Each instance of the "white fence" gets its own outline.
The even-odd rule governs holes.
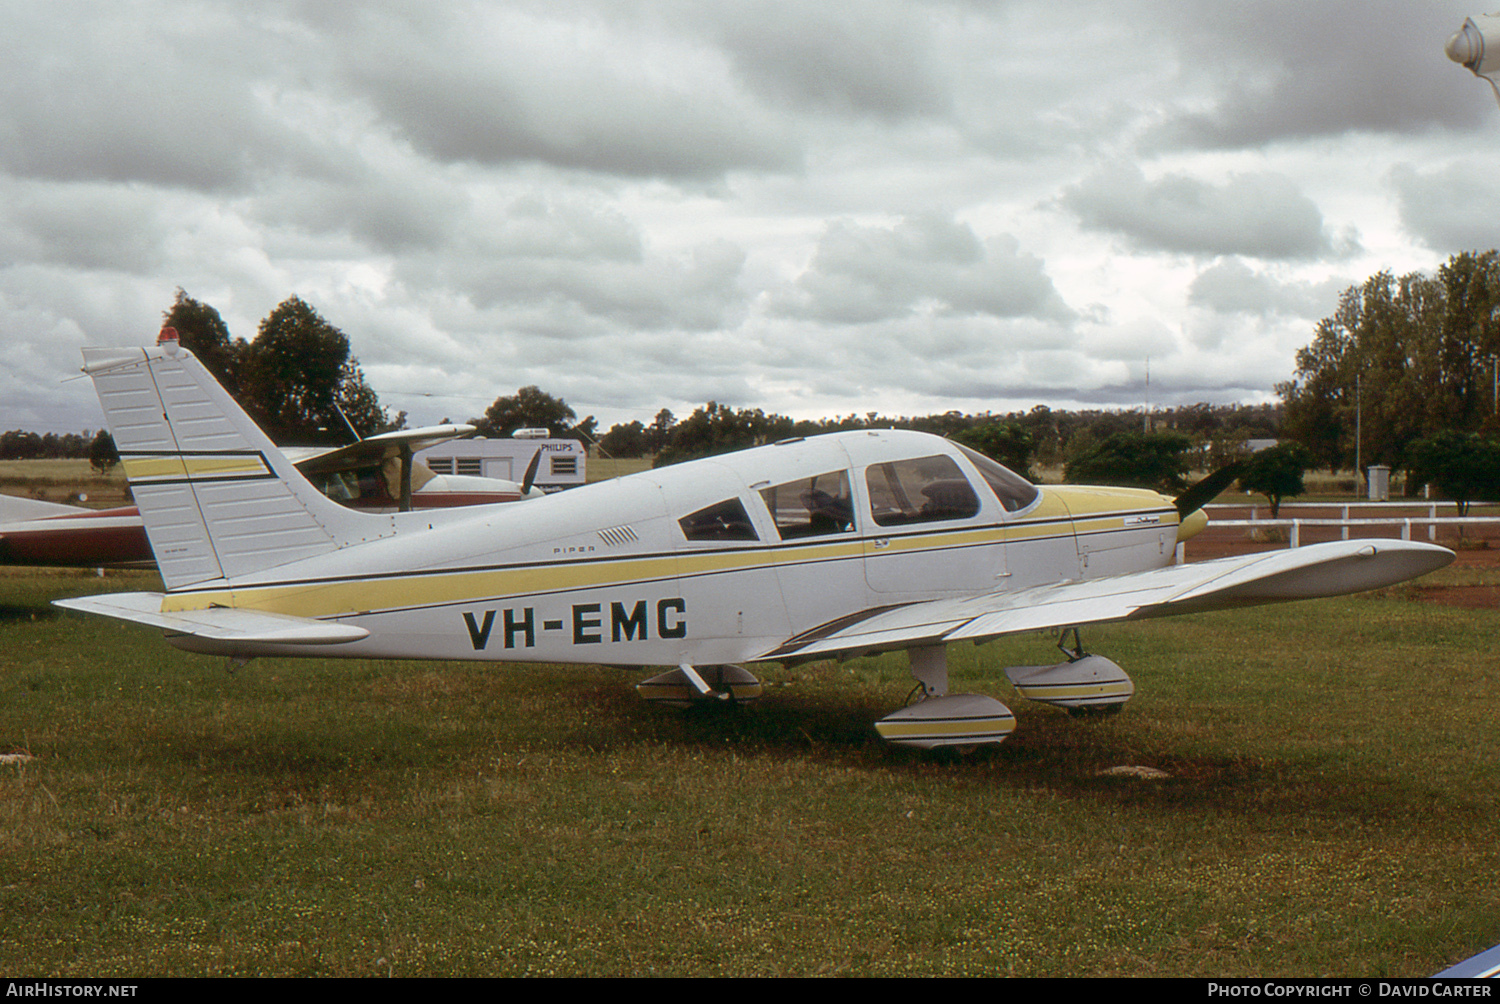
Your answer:
[[[1206,506],[1212,527],[1287,528],[1289,548],[1300,546],[1300,534],[1303,527],[1341,527],[1341,539],[1349,540],[1352,527],[1400,527],[1402,540],[1412,540],[1412,526],[1426,526],[1428,540],[1435,541],[1438,525],[1477,526],[1500,524],[1500,516],[1437,516],[1440,509],[1457,511],[1454,502],[1413,502],[1290,503],[1282,503],[1280,510],[1335,509],[1340,511],[1340,517],[1259,519],[1260,505],[1218,504]],[[1351,518],[1350,509],[1427,509],[1427,516],[1400,516]],[[1250,519],[1214,519],[1212,510],[1243,509],[1248,507],[1252,513]],[[1476,508],[1494,512],[1493,506],[1470,506],[1471,512]]]

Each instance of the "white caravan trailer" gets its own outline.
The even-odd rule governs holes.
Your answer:
[[[419,451],[414,455],[436,474],[468,475],[521,482],[533,456],[540,450],[542,454],[534,485],[548,493],[583,485],[585,481],[586,451],[582,443],[571,439],[543,438],[474,438],[448,441]]]

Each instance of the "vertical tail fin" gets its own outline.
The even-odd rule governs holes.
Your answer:
[[[227,580],[340,548],[346,543],[393,533],[390,519],[347,510],[328,499],[310,485],[189,351],[164,338],[160,346],[143,349],[84,349],[85,371],[92,377],[168,590],[222,579]]]

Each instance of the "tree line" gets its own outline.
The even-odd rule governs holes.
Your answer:
[[[1317,324],[1312,342],[1297,353],[1294,379],[1276,387],[1285,405],[1284,436],[1306,446],[1315,465],[1335,469],[1363,469],[1377,463],[1405,473],[1408,492],[1427,482],[1462,505],[1473,499],[1500,497],[1500,340],[1500,250],[1452,255],[1433,275],[1379,273],[1343,292],[1335,312]]]
[[[754,410],[734,410],[712,402],[680,423],[664,410],[649,427],[638,422],[615,426],[600,440],[605,449],[624,456],[655,454],[658,464],[742,448],[786,437],[873,426],[917,429],[957,438],[1027,475],[1032,464],[1065,465],[1064,480],[1182,490],[1190,468],[1217,469],[1236,462],[1240,487],[1268,495],[1274,512],[1283,498],[1303,492],[1303,472],[1314,467],[1355,471],[1359,478],[1375,463],[1403,473],[1408,494],[1429,483],[1465,510],[1471,500],[1500,498],[1500,250],[1452,255],[1433,275],[1380,272],[1342,294],[1335,312],[1315,325],[1313,341],[1296,354],[1294,378],[1276,387],[1282,405],[1258,407],[1197,405],[1158,412],[1150,418],[1156,429],[1135,429],[1142,416],[1128,412],[1057,412],[1040,405],[1026,413],[885,418],[874,413],[804,423]],[[1248,440],[1281,439],[1277,446],[1248,456]]]
[[[1131,440],[1143,418],[1139,412],[1096,410],[1070,412],[1039,405],[1026,412],[966,414],[955,410],[923,416],[886,416],[876,412],[803,421],[755,408],[734,408],[710,401],[682,420],[663,407],[650,423],[619,423],[600,435],[594,416],[582,418],[562,399],[529,385],[495,399],[484,414],[467,419],[483,436],[504,437],[521,428],[547,428],[554,436],[579,439],[616,458],[652,457],[658,466],[792,438],[862,428],[906,428],[954,438],[1031,477],[1035,466],[1071,465],[1092,451],[1117,449],[1117,439]],[[347,336],[299,296],[289,296],[259,323],[255,339],[233,338],[217,309],[178,288],[162,319],[273,440],[283,445],[331,445],[405,426],[404,411],[392,417],[366,382]],[[1160,410],[1151,417],[1178,456],[1173,469],[1214,465],[1241,452],[1246,439],[1274,437],[1281,420],[1278,406],[1198,405]],[[48,456],[91,457],[101,469],[116,459],[108,432],[43,436],[18,430],[0,437],[0,460]],[[1098,471],[1122,482],[1174,485],[1181,477],[1131,469]]]
[[[164,325],[176,329],[181,345],[191,350],[266,433],[280,445],[336,445],[403,426],[404,414],[392,419],[366,382],[346,335],[320,315],[312,306],[294,294],[279,304],[260,323],[254,340],[232,339],[220,312],[178,288],[172,305],[164,314]]]
[[[957,410],[922,416],[886,416],[876,412],[812,420],[800,420],[756,409],[735,409],[712,401],[679,422],[669,410],[661,410],[649,427],[637,422],[614,425],[598,442],[609,455],[627,457],[654,456],[658,466],[795,437],[868,428],[897,428],[926,432],[960,440],[1024,474],[1035,466],[1062,466],[1082,457],[1113,437],[1141,436],[1146,419],[1141,412],[1096,410],[1064,411],[1038,405],[1026,412],[969,414]],[[1197,405],[1156,410],[1148,419],[1157,435],[1169,435],[1190,467],[1204,468],[1240,455],[1247,440],[1276,437],[1280,422],[1280,408],[1274,405]]]
[[[1063,467],[1065,479],[1181,490],[1191,469],[1212,470],[1242,460],[1241,487],[1266,492],[1275,507],[1284,496],[1300,493],[1302,472],[1315,466],[1340,471],[1379,463],[1406,474],[1408,492],[1429,481],[1459,503],[1500,494],[1500,250],[1455,254],[1433,275],[1379,273],[1342,294],[1334,314],[1315,325],[1313,342],[1296,353],[1294,378],[1277,386],[1280,405],[1197,405],[1160,409],[1146,419],[1139,411],[1064,411],[1038,405],[1026,412],[887,416],[874,412],[808,420],[709,401],[682,420],[663,407],[650,422],[618,423],[600,435],[593,415],[581,420],[567,402],[532,385],[496,398],[483,415],[468,419],[484,436],[507,436],[519,428],[547,427],[554,436],[580,439],[615,457],[652,457],[658,466],[796,437],[863,428],[907,428],[954,438],[1031,477],[1037,467]],[[275,441],[285,444],[332,444],[404,426],[405,413],[391,417],[367,383],[345,335],[298,296],[290,296],[261,321],[254,340],[232,339],[218,311],[179,289],[163,318]],[[99,437],[13,432],[0,436],[0,459],[97,454]],[[1246,456],[1248,441],[1281,438],[1281,445],[1252,460]]]
[[[100,430],[96,433],[86,429],[82,434],[70,433],[61,434],[53,433],[40,434],[18,429],[0,434],[0,460],[47,459],[88,459],[101,437],[108,439],[108,430]]]

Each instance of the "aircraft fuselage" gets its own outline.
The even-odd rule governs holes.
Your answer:
[[[788,639],[876,609],[1107,576],[1171,564],[1179,535],[1179,517],[1171,502],[1153,491],[1065,486],[1037,488],[946,440],[914,432],[872,430],[799,440],[616,479],[516,506],[394,515],[391,535],[238,578],[168,593],[164,612],[230,606],[332,620],[367,629],[369,638],[320,650],[325,655],[656,665],[739,663],[765,657]],[[173,643],[195,651],[306,656],[306,648],[221,642],[178,635]]]

